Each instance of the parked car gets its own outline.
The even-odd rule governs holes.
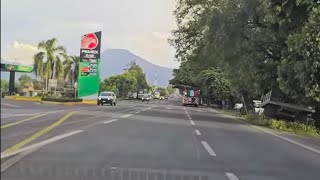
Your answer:
[[[116,98],[117,100],[115,93],[111,91],[104,91],[106,92],[101,92],[99,96],[98,95],[97,103],[98,107],[99,105],[110,104],[112,106],[114,105],[115,107],[116,103]]]

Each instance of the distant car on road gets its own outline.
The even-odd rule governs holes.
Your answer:
[[[115,93],[111,91],[104,91],[106,92],[101,92],[99,96],[98,95],[97,103],[98,107],[99,105],[110,104],[112,106],[114,105],[115,107],[116,103],[116,98],[117,100]]]
[[[149,102],[151,98],[150,97],[150,96],[146,94],[141,98],[143,103],[145,101]]]

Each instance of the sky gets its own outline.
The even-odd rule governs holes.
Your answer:
[[[1,58],[23,64],[33,64],[32,56],[38,51],[37,44],[42,40],[50,39],[56,37],[61,45],[65,46],[69,54],[78,55],[80,46],[80,39],[82,35],[91,32],[102,31],[102,51],[108,48],[115,48],[126,49],[143,58],[155,64],[173,68],[178,67],[179,63],[174,60],[174,48],[170,46],[167,40],[170,36],[172,30],[176,28],[175,20],[173,13],[175,6],[175,0],[76,0],[5,0],[1,0]]]

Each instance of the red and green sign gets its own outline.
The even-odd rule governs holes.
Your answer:
[[[11,64],[5,64],[5,70],[10,71],[20,72],[24,72],[31,73],[33,71],[33,67],[31,66],[14,65]]]
[[[79,67],[78,88],[78,97],[85,99],[92,99],[97,97],[99,91],[100,81],[100,59],[101,37],[101,31],[99,32],[92,33],[86,34],[84,35],[81,40],[80,59]]]

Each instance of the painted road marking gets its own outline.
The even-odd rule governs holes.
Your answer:
[[[1,104],[9,107],[13,107],[17,108],[21,107],[16,105],[5,103]]]
[[[195,124],[193,120],[190,120],[190,122],[192,125],[196,125]]]
[[[49,144],[62,139],[79,133],[83,132],[83,130],[77,130],[68,133],[56,136],[51,138],[34,144],[29,146],[27,146],[16,151],[8,153],[1,153],[1,159],[15,155],[22,152],[29,151],[33,149],[36,149],[48,144]]]
[[[137,114],[141,112],[139,111],[138,111],[134,113],[136,113]]]
[[[225,173],[228,179],[231,180],[240,180],[236,177],[238,176],[236,176],[232,173],[227,172]]]
[[[15,122],[6,124],[2,126],[1,125],[1,129],[7,128],[18,124],[32,120],[46,115],[49,113],[45,113],[45,114],[38,115],[25,119]]]
[[[202,112],[202,110],[197,110],[198,112]]]
[[[206,141],[201,141],[201,142],[204,147],[208,152],[211,156],[216,156],[215,152],[213,150],[210,146]]]
[[[318,150],[309,146],[305,145],[290,139],[274,133],[269,131],[256,126],[254,126],[254,127],[259,129],[267,133],[277,137],[291,143],[301,147],[309,150],[318,154],[320,154],[320,150]]]
[[[120,117],[122,118],[126,118],[132,116],[132,114],[128,114],[126,115]]]
[[[320,150],[318,150],[309,146],[305,145],[288,138],[282,136],[274,133],[265,129],[259,127],[248,123],[244,121],[238,119],[234,117],[229,115],[230,118],[248,125],[249,126],[253,128],[255,128],[269,134],[279,138],[296,145],[308,150],[309,150],[315,153],[320,154]]]
[[[37,132],[31,136],[15,145],[5,150],[4,153],[10,153],[18,150],[24,146],[28,144],[39,137],[45,134],[56,127],[62,123],[70,117],[76,112],[74,111],[68,113],[60,119],[49,126]]]
[[[195,129],[195,133],[199,136],[201,136],[201,134],[199,130]]]
[[[104,124],[106,124],[111,123],[117,121],[119,119],[111,119],[113,120],[105,121]]]

